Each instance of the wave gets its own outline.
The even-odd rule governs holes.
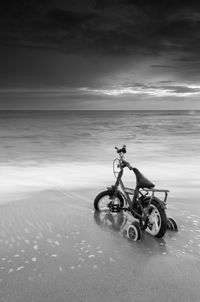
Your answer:
[[[98,191],[114,184],[115,180],[112,169],[112,165],[107,165],[98,163],[84,162],[75,162],[51,163],[38,165],[25,162],[18,165],[1,165],[1,176],[0,196],[9,196],[9,194],[26,193],[34,191],[53,190],[71,191],[85,189],[96,189]],[[199,190],[200,172],[200,167],[186,163],[184,165],[179,163],[141,163],[137,166],[145,176],[155,183],[157,188],[168,189],[171,191],[172,196],[181,198],[182,197],[188,196]],[[132,171],[126,170],[123,175],[123,179],[126,185],[134,188],[135,184],[135,177]]]

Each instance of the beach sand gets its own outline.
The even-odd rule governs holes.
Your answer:
[[[93,189],[80,191],[49,190],[38,192],[27,192],[23,194],[13,194],[9,196],[0,196],[7,202],[0,204],[0,302],[64,302],[68,301],[72,302],[85,301],[91,302],[154,301],[179,301],[184,302],[199,301],[200,293],[200,222],[198,210],[191,212],[189,203],[184,203],[184,209],[182,205],[182,201],[177,199],[171,200],[168,209],[168,215],[176,219],[179,227],[179,232],[168,231],[162,239],[156,239],[144,233],[141,242],[131,242],[125,235],[127,224],[121,214],[113,214],[113,223],[94,213],[93,206],[93,199],[99,192]]]

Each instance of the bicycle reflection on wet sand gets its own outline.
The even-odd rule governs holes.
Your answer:
[[[127,228],[130,223],[130,215],[124,215],[123,213],[119,212],[118,213],[104,212],[95,211],[94,214],[94,219],[95,223],[101,227],[106,231],[113,232],[117,233],[128,240],[131,245],[139,248],[141,253],[142,252],[146,254],[166,254],[167,252],[167,248],[166,241],[162,238],[156,238],[149,235],[148,233],[144,232],[145,234],[143,235],[144,240],[143,240],[139,242],[134,242],[128,238],[127,233]]]

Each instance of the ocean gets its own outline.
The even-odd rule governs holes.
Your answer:
[[[114,181],[112,166],[113,159],[117,157],[115,146],[121,147],[124,143],[127,147],[126,160],[136,167],[148,178],[155,183],[157,188],[169,189],[171,196],[185,199],[189,195],[197,198],[199,192],[200,174],[200,111],[0,111],[0,162],[1,176],[0,193],[49,189],[57,187],[67,190],[81,190],[90,188],[99,190],[111,185]],[[135,178],[132,171],[125,171],[124,180],[128,186],[135,186]]]

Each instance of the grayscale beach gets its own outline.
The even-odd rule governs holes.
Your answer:
[[[200,279],[200,208],[199,204],[200,158],[199,152],[200,144],[200,111],[124,111],[64,112],[1,111],[0,116],[0,167],[1,171],[0,202],[0,302],[19,302],[23,301],[44,302],[84,301],[93,302],[106,301],[113,302],[132,301],[136,302],[151,301],[199,301],[200,293],[199,283]],[[155,183],[157,188],[170,190],[167,209],[167,215],[175,219],[179,228],[178,232],[168,231],[162,239],[156,239],[144,232],[142,241],[132,242],[126,237],[126,229],[129,223],[129,217],[125,214],[115,213],[112,220],[95,213],[93,207],[93,200],[98,193],[113,184],[115,180],[112,169],[112,161],[117,156],[114,146],[122,147],[123,143],[127,145],[126,160],[136,167],[147,177]],[[128,187],[134,187],[135,179],[132,171],[127,171],[123,177]]]

